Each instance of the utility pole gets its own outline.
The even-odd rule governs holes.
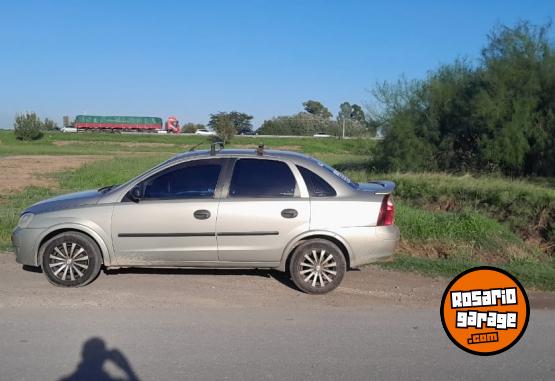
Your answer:
[[[347,102],[345,102],[340,105],[340,110],[339,114],[338,119],[340,118],[342,122],[342,139],[345,139],[345,134],[346,122],[347,118],[350,118],[352,113],[352,106]]]
[[[343,117],[342,124],[343,128],[342,129],[342,138],[344,141],[345,137],[345,123],[346,119],[344,118]]]

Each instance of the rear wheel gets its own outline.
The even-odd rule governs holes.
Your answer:
[[[42,260],[42,268],[48,280],[55,285],[66,287],[76,287],[83,286],[94,280],[99,273],[102,261],[98,247],[94,241],[89,237],[81,233],[75,232],[64,232],[54,237],[45,243],[45,247]]]
[[[313,239],[303,243],[296,248],[290,262],[290,272],[292,280],[299,289],[310,294],[323,294],[331,291],[337,287],[341,282],[346,270],[346,263],[342,252],[334,243],[321,239]]]

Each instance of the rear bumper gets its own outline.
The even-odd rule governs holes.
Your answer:
[[[398,227],[394,225],[389,226],[348,228],[342,234],[349,244],[351,249],[350,266],[354,268],[371,263],[384,260],[393,255],[399,244],[400,236],[400,232]]]
[[[11,239],[15,252],[17,262],[24,265],[34,266],[38,266],[36,247],[37,242],[43,229],[35,229],[27,228],[23,229],[18,227],[12,233]]]

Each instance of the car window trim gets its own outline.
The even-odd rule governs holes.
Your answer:
[[[337,197],[337,191],[328,181],[318,174],[305,166],[299,164],[295,164],[305,184],[310,198],[319,198],[317,199],[326,198],[332,198]],[[311,187],[314,191],[315,186],[313,176],[317,177],[326,184],[333,190],[334,194],[332,195],[325,195],[319,196],[315,195],[311,195]],[[310,176],[309,181],[310,179],[310,188],[308,183],[305,179],[302,173],[301,169],[308,171]]]
[[[226,175],[222,188],[221,199],[236,200],[254,199],[259,200],[290,200],[303,198],[303,194],[297,173],[299,171],[288,161],[273,157],[250,157],[242,157],[230,158]],[[293,196],[279,197],[256,197],[252,196],[246,197],[230,197],[229,194],[230,186],[236,162],[242,159],[261,160],[268,160],[282,162],[288,167],[295,181],[295,190]]]
[[[210,161],[221,165],[221,166],[213,196],[211,197],[169,198],[145,198],[140,200],[140,202],[176,202],[183,201],[181,202],[203,200],[216,200],[221,198],[223,174],[229,164],[229,159],[221,157],[219,158],[210,157],[206,158],[197,158],[177,163],[160,170],[141,180],[132,186],[124,195],[120,201],[120,203],[127,202],[126,197],[133,187],[143,183],[156,176],[160,176],[172,170],[177,170],[185,167],[194,165],[199,162]]]

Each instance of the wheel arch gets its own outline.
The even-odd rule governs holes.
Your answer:
[[[109,266],[111,265],[111,256],[107,245],[100,235],[88,227],[83,225],[73,224],[64,224],[55,226],[46,231],[38,241],[36,250],[37,256],[37,264],[40,266],[42,262],[42,257],[44,253],[44,244],[56,235],[66,232],[75,232],[83,234],[87,236],[95,243],[98,248],[102,258],[102,264]]]
[[[327,231],[311,231],[296,237],[287,245],[282,256],[279,267],[277,269],[281,271],[286,271],[288,268],[290,260],[295,249],[302,243],[310,239],[322,239],[327,240],[337,245],[345,258],[347,270],[350,268],[351,258],[352,252],[350,247],[346,241],[340,236],[334,233]]]

